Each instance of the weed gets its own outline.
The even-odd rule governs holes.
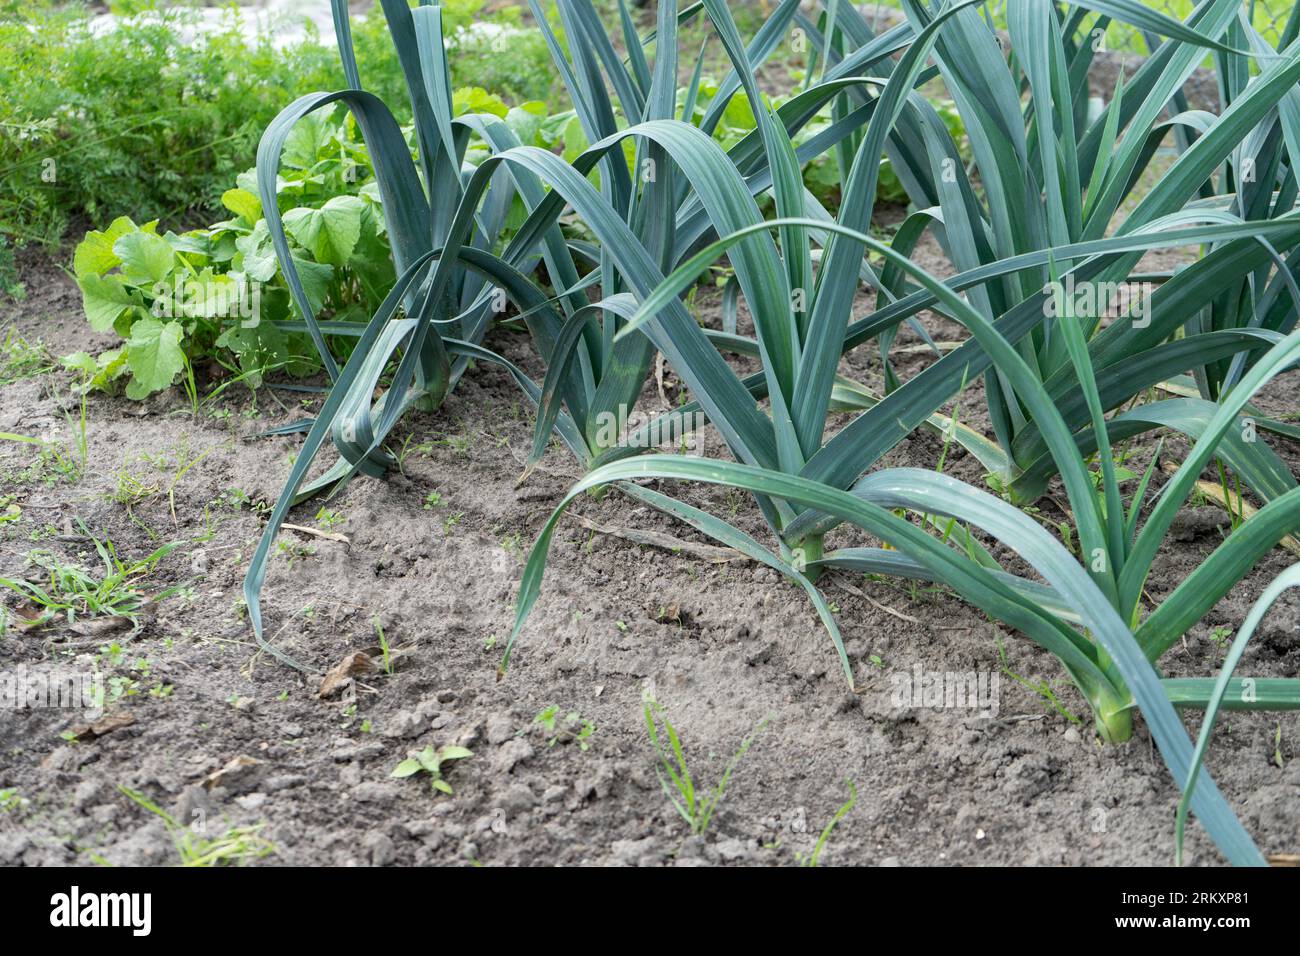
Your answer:
[[[442,765],[449,761],[469,758],[473,756],[473,752],[464,747],[452,745],[443,745],[436,750],[430,745],[412,757],[400,762],[390,775],[395,778],[405,778],[422,772],[430,776],[431,789],[447,794],[453,793],[451,786],[443,777]]]
[[[550,736],[547,742],[548,748],[560,743],[576,742],[582,752],[589,750],[589,742],[596,729],[595,723],[574,710],[561,717],[559,705],[550,705],[534,717],[534,724],[542,726]]]
[[[7,386],[22,380],[41,376],[57,368],[49,354],[41,343],[32,343],[14,331],[8,330],[0,346],[0,386]],[[4,238],[0,237],[0,244]]]
[[[997,646],[1001,672],[1017,683],[1038,695],[1052,710],[1072,723],[1082,725],[1082,719],[1070,712],[1059,699],[1052,688],[1050,682],[1044,681],[1036,683],[1018,674],[1011,669],[1006,659],[1005,650],[1000,638],[995,633],[995,642]]]
[[[705,834],[725,794],[733,773],[755,738],[767,725],[769,718],[765,717],[743,741],[738,749],[728,762],[722,776],[712,789],[705,792],[699,791],[687,765],[682,745],[677,731],[658,703],[648,698],[644,702],[644,716],[650,740],[662,767],[657,770],[662,789],[676,810],[689,825],[693,834],[700,836]],[[657,728],[657,719],[662,721],[668,747],[664,746]]]
[[[386,637],[385,631],[377,614],[371,619],[381,651],[382,666],[386,675],[393,676],[394,665],[389,643]]]
[[[797,857],[800,866],[817,867],[822,853],[834,829],[840,822],[855,806],[858,798],[858,793],[856,787],[852,781],[846,779],[845,783],[849,790],[850,795],[848,800],[840,807],[828,822],[822,831],[812,851],[807,857]]]
[[[0,587],[8,588],[43,611],[43,620],[49,620],[62,612],[70,624],[80,617],[118,616],[126,618],[137,627],[140,614],[146,604],[160,602],[176,592],[175,586],[149,596],[138,587],[139,582],[155,571],[159,563],[182,543],[178,541],[164,545],[142,559],[126,560],[120,558],[112,541],[90,536],[103,567],[97,574],[75,564],[66,563],[52,550],[35,550],[27,553],[28,564],[42,572],[41,585],[30,581],[0,578]]]
[[[161,820],[172,840],[182,866],[193,867],[212,867],[228,865],[243,865],[275,853],[277,847],[259,834],[265,825],[231,827],[218,837],[208,839],[191,828],[179,823],[169,814],[140,793],[119,785],[119,790],[134,802]]]

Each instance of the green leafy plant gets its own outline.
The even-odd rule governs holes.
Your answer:
[[[219,198],[254,154],[259,136],[289,98],[339,87],[342,75],[337,55],[313,33],[287,46],[270,30],[260,30],[241,9],[233,9],[218,23],[199,23],[197,12],[181,6],[125,12],[106,29],[91,7],[38,0],[9,0],[0,23],[0,84],[8,93],[0,107],[0,171],[8,188],[0,199],[0,230],[20,242],[57,243],[70,221],[82,216],[99,223],[125,211],[139,221],[194,222],[220,209]],[[442,9],[452,70],[518,99],[546,98],[552,85],[545,42],[523,23],[519,9],[478,0],[443,0]],[[355,21],[351,35],[371,89],[391,104],[400,122],[410,123],[406,80],[379,5]]]
[[[158,235],[156,221],[140,226],[123,216],[104,230],[89,232],[76,249],[74,265],[88,321],[97,332],[115,332],[125,340],[123,346],[93,359],[82,352],[64,359],[65,364],[86,371],[93,387],[108,388],[130,372],[126,395],[135,399],[167,387],[204,360],[215,359],[233,379],[256,389],[268,373],[284,371],[300,376],[319,370],[320,364],[277,261],[252,170],[237,177],[238,185],[225,190],[220,201],[232,217],[204,229]],[[283,216],[291,254],[309,306],[343,322],[353,313],[370,314],[395,281],[377,190],[371,174],[369,157],[353,122],[313,116],[296,128],[286,147],[277,184],[277,212]]]
[[[561,718],[559,705],[550,705],[535,716],[534,724],[542,726],[550,736],[547,741],[548,748],[562,742],[575,742],[581,751],[587,751],[590,746],[590,740],[596,729],[594,722],[575,711],[570,711]]]
[[[102,231],[90,231],[76,249],[74,265],[88,321],[97,332],[117,332],[125,344],[96,357],[79,352],[63,362],[86,373],[92,386],[107,390],[129,374],[127,397],[138,398],[166,387],[207,360],[214,360],[228,380],[214,395],[235,381],[257,389],[269,374],[284,372],[300,377],[321,370],[320,355],[312,355],[312,335],[281,264],[258,191],[256,170],[247,170],[220,197],[230,217],[205,228],[159,236],[156,221],[139,226],[123,216]],[[305,115],[286,137],[276,178],[276,205],[288,251],[309,310],[328,319],[323,328],[331,353],[344,358],[396,281],[381,193],[367,147],[354,116],[336,109]],[[546,104],[534,101],[513,108],[481,88],[463,88],[452,95],[452,116],[477,113],[497,117],[529,144],[545,145]],[[525,216],[518,195],[500,231],[506,236]],[[464,161],[472,165],[488,153],[477,141],[466,148]],[[412,149],[413,126],[401,129]]]
[[[768,719],[764,718],[742,742],[735,754],[729,760],[722,775],[714,787],[708,790],[699,789],[688,767],[682,744],[676,729],[658,703],[647,698],[644,702],[644,714],[648,735],[660,765],[657,770],[662,789],[672,805],[688,824],[693,834],[700,836],[705,834],[725,794],[733,773],[759,733],[766,727]],[[661,740],[658,722],[663,724],[663,736],[668,744]]]
[[[429,775],[431,788],[442,793],[449,794],[453,792],[451,786],[443,777],[442,765],[450,761],[473,757],[473,752],[463,746],[443,745],[436,750],[430,745],[412,757],[400,762],[390,775],[395,778],[404,778],[423,773]]]
[[[178,591],[178,587],[170,587],[151,595],[141,590],[138,584],[154,571],[162,560],[184,542],[167,543],[142,559],[122,559],[112,541],[91,536],[82,525],[82,529],[91,539],[101,563],[101,571],[95,572],[65,561],[52,551],[38,549],[27,553],[26,559],[30,567],[41,575],[37,581],[0,577],[0,586],[13,592],[41,611],[40,621],[50,620],[61,614],[71,624],[82,618],[110,616],[123,617],[138,625],[139,617],[146,603],[163,601]]]

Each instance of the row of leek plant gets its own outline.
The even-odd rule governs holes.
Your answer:
[[[592,308],[630,311],[640,296],[636,318],[615,335],[616,344],[641,332],[665,353],[737,460],[847,488],[912,429],[928,421],[968,376],[988,368],[992,355],[977,335],[954,354],[924,371],[823,443],[824,429],[859,273],[879,159],[894,123],[870,123],[849,172],[839,221],[786,217],[778,221],[780,244],[772,240],[741,176],[678,124],[645,123],[621,133],[664,144],[708,210],[717,232],[740,231],[693,256],[647,301],[645,290],[657,283],[657,271],[618,219],[574,172],[551,163],[550,181],[602,240],[602,251],[636,294],[608,296]],[[1078,455],[1109,444],[1113,431],[1124,437],[1174,420],[1193,430],[1160,402],[1095,424],[1095,406],[1110,410],[1152,383],[1136,371],[1155,361],[1162,380],[1172,360],[1140,350],[1113,367],[1097,362],[1089,345],[1105,336],[1090,319],[1045,323],[1054,293],[1042,291],[1052,255],[1082,261],[1071,273],[1088,282],[1101,266],[1157,246],[1236,241],[1236,250],[1270,249],[1269,234],[1296,243],[1300,224],[1289,214],[1263,224],[1231,222],[1167,232],[1165,220],[1155,229],[1019,254],[963,272],[950,285],[971,291],[974,303],[994,283],[1015,284],[1028,271],[1038,291],[997,324],[1008,340],[1066,328],[1077,330],[1096,385],[1095,397],[1079,382],[1072,338],[1057,330],[1050,346],[1063,354],[1068,365],[1045,378],[1040,353],[1022,343],[1016,352],[1027,359],[1035,389],[1044,388],[1054,411],[1065,417]],[[744,380],[719,363],[705,336],[684,325],[666,329],[664,316],[680,306],[676,295],[725,249],[755,320],[754,348],[764,372]],[[1127,621],[1136,621],[1143,577],[1121,589],[1126,549],[1111,457],[1101,454],[1107,496],[1077,518],[1084,552],[1108,555],[1097,571]],[[849,671],[833,618],[809,585],[822,561],[822,537],[835,523],[778,499],[757,499],[780,544],[782,566],[791,578],[808,587]],[[1267,446],[1235,431],[1223,435],[1216,448],[1256,491],[1274,499],[1294,488],[1295,480]],[[969,11],[958,6],[930,22],[907,48],[872,108],[896,120],[905,114],[925,57],[937,40],[943,20]],[[759,110],[759,133],[766,139],[777,211],[796,210],[806,202],[788,138],[776,117]],[[571,322],[550,359],[534,452],[539,453],[560,404],[558,388],[576,355],[578,322]],[[1151,309],[1162,314],[1213,297],[1223,276],[1204,269],[1162,286]],[[868,318],[880,332],[927,305],[956,316],[934,291],[920,287]],[[704,1],[754,103],[753,73],[724,3]],[[616,144],[618,136],[599,141],[576,165],[579,169]],[[1043,483],[1058,464],[1049,449],[1035,458]],[[1247,336],[1235,340],[1236,351],[1277,341],[1274,333],[1262,340]],[[811,237],[828,235],[814,274]],[[907,276],[910,271],[891,259],[882,275]],[[1214,410],[1212,403],[1200,403],[1198,431]],[[1300,71],[1300,58],[1292,57],[1274,68]],[[754,407],[753,395],[767,397],[770,416]],[[1039,430],[1038,417],[1027,407],[1026,420]],[[1120,322],[1105,330],[1125,331],[1132,325]],[[1188,155],[1210,148],[1205,138]],[[789,306],[800,297],[807,307],[802,311]],[[1109,506],[1109,520],[1093,516]]]
[[[399,407],[370,408],[371,373],[389,360],[375,344],[396,333],[409,342],[388,395],[406,395],[419,370],[414,345],[436,337],[465,354],[491,354],[437,333],[463,317],[465,275],[485,274],[515,301],[548,364],[542,387],[511,371],[540,406],[534,459],[554,428],[591,471],[570,495],[608,482],[785,574],[807,590],[853,681],[833,615],[814,585],[818,570],[839,565],[937,579],[1056,654],[1090,703],[1106,740],[1128,737],[1133,707],[1141,707],[1177,780],[1189,779],[1192,753],[1153,662],[1257,557],[1295,526],[1294,480],[1264,448],[1233,442],[1234,423],[1249,395],[1296,360],[1294,337],[1258,325],[1212,341],[1217,357],[1253,359],[1217,406],[1202,406],[1195,450],[1137,528],[1151,472],[1125,515],[1107,444],[1142,430],[1105,412],[1191,363],[1189,353],[1142,355],[1165,347],[1171,331],[1126,338],[1131,322],[1102,329],[1072,315],[1045,328],[1045,281],[1065,261],[1081,281],[1128,273],[1144,251],[1163,246],[1207,246],[1199,265],[1169,277],[1153,298],[1152,314],[1210,308],[1225,276],[1289,275],[1278,253],[1300,243],[1300,222],[1281,201],[1290,173],[1274,170],[1282,184],[1270,218],[1253,220],[1191,205],[1205,179],[1269,119],[1300,76],[1300,56],[1293,48],[1258,58],[1260,75],[1188,148],[1115,236],[1105,239],[1108,189],[1125,195],[1144,156],[1114,166],[1153,121],[1140,110],[1124,115],[1120,97],[1092,126],[1099,143],[1085,201],[1098,220],[1039,215],[1029,147],[1005,152],[1007,101],[988,101],[991,66],[992,36],[967,3],[934,10],[909,5],[909,24],[877,37],[830,2],[821,20],[823,78],[774,113],[764,107],[754,69],[798,11],[788,3],[746,48],[722,0],[702,4],[735,68],[731,82],[753,105],[758,129],[727,155],[701,130],[674,120],[677,22],[699,10],[660,4],[653,72],[635,52],[623,67],[585,0],[560,3],[573,63],[549,36],[592,146],[572,164],[477,128],[497,152],[463,180],[440,244],[414,261],[370,325],[323,407],[245,584],[251,615],[260,638],[257,602],[271,540],[330,427],[345,434],[343,477],[373,462]],[[988,371],[996,441],[962,433],[969,446],[1013,483],[1033,465],[1062,477],[1089,565],[1084,569],[1040,525],[1006,502],[937,474],[907,470],[862,475],[917,426],[929,423],[970,377]],[[1204,464],[1217,452],[1270,502],[1214,554],[1197,584],[1140,622],[1141,585],[1160,542]],[[737,462],[648,457],[604,464],[629,450],[592,447],[591,410],[614,408],[639,395],[654,348],[665,354]],[[891,331],[929,307],[971,331],[971,341],[877,401],[830,441],[824,432],[843,351]],[[1060,61],[1084,23],[1043,1],[1024,3],[1020,41],[1062,54],[1024,69],[1033,108],[1029,127],[1038,156],[1073,156],[1080,140],[1062,135],[1056,104],[1071,103]],[[1245,54],[1211,38],[1224,31],[1209,0],[1186,26],[1132,4],[1095,1],[1081,6],[1165,32],[1168,56],[1139,103],[1156,101],[1207,48],[1228,57]],[[677,295],[724,251],[754,320],[754,338],[704,332],[688,315]],[[724,521],[638,483],[650,477],[725,483],[752,492],[777,541],[776,553]],[[933,189],[928,211],[888,247],[867,236],[881,156],[887,149],[910,189]],[[948,178],[951,138],[915,88],[938,75],[963,95],[987,212],[968,177]],[[1007,574],[969,532],[945,541],[891,513],[894,508],[962,518],[1016,550],[1047,583]],[[532,212],[501,255],[484,246],[479,220],[493,186],[509,177]],[[1226,854],[1243,862],[1259,856],[1209,780],[1197,788],[1191,803]],[[800,165],[831,148],[846,170],[842,206],[834,219],[803,190]],[[962,272],[944,284],[906,258],[923,224],[935,231]],[[569,205],[599,241],[583,253],[597,268],[579,282],[556,224]],[[536,597],[560,506],[527,564],[513,641]],[[823,534],[847,520],[891,545],[823,554]],[[436,64],[428,7],[414,12],[417,61]],[[853,294],[863,277],[881,292],[881,308],[851,323]],[[793,134],[829,103],[836,119],[824,133],[795,149]],[[763,371],[742,379],[721,359],[719,347],[758,357]],[[558,293],[548,297],[524,277],[540,248]],[[625,168],[624,141],[630,141],[655,175],[638,184]],[[617,128],[600,68],[605,70],[633,127]],[[1101,497],[1085,462],[1089,442],[1102,451]],[[1208,685],[1179,686],[1179,703],[1208,703]],[[1043,449],[1017,460],[1010,450],[1020,435],[1033,435]],[[995,188],[1004,164],[1025,176],[1010,195]],[[1274,686],[1267,704],[1292,705],[1298,694],[1288,682]],[[779,219],[765,224],[754,197],[770,191]],[[581,305],[576,294],[598,281],[602,299]],[[867,254],[885,263],[877,276]],[[845,37],[863,41],[847,54]]]
[[[714,394],[695,392],[738,463],[654,456],[600,466],[575,487],[545,527],[525,570],[513,641],[536,599],[552,532],[563,509],[580,491],[610,482],[800,582],[812,596],[853,679],[832,617],[811,583],[820,567],[845,567],[938,579],[997,618],[1017,627],[1058,658],[1091,705],[1103,738],[1122,741],[1132,733],[1132,710],[1141,707],[1177,780],[1188,780],[1192,750],[1171,705],[1207,706],[1213,681],[1183,681],[1167,690],[1154,663],[1270,547],[1300,524],[1300,493],[1272,452],[1239,440],[1242,410],[1257,390],[1300,358],[1300,333],[1238,338],[1227,355],[1257,351],[1230,394],[1197,409],[1207,417],[1190,431],[1199,439],[1176,475],[1149,504],[1150,468],[1125,512],[1110,450],[1111,432],[1133,435],[1131,415],[1120,429],[1105,414],[1122,400],[1101,387],[1120,378],[1093,364],[1098,325],[1072,313],[1071,302],[1034,271],[1060,284],[1055,257],[1081,261],[1075,271],[1089,279],[1119,260],[1131,266],[1146,249],[1169,245],[1235,243],[1235,254],[1256,247],[1285,273],[1269,237],[1295,245],[1297,220],[1290,210],[1262,223],[1203,214],[1157,218],[1148,230],[1123,229],[1114,238],[1073,241],[976,265],[944,285],[899,253],[843,223],[859,210],[853,199],[874,194],[873,178],[891,123],[870,123],[849,174],[840,221],[790,216],[741,228],[688,260],[640,304],[615,341],[643,332],[668,352],[658,317],[712,258],[728,252],[751,309],[771,412],[756,429],[752,404],[732,418]],[[844,457],[847,491],[809,475],[808,463],[818,452],[840,347],[823,343],[846,327],[857,262],[869,251],[919,288],[912,295],[962,323],[973,335],[967,352],[979,352],[1031,420],[1066,490],[1087,560],[1085,567],[1031,518],[1002,500],[936,473],[903,468],[860,476],[874,461]],[[1160,544],[1204,466],[1218,453],[1253,478],[1281,477],[1266,507],[1227,540],[1195,575],[1143,621],[1141,591]],[[1022,299],[1018,317],[1058,315],[1049,344],[1066,362],[1053,372],[1077,397],[1083,423],[1067,421],[1033,348],[1018,347],[986,313],[956,292],[1027,272],[1036,296]],[[721,483],[754,493],[777,538],[779,555],[723,520],[633,482],[653,478]],[[986,552],[972,562],[969,539],[954,547],[890,513],[900,508],[924,517],[962,518],[1010,547],[1048,583],[1049,589],[1002,571]],[[875,103],[875,116],[898,117],[944,20],[961,11],[949,7],[918,30]],[[1234,135],[1246,136],[1259,115],[1245,109],[1227,115],[1226,134],[1194,142],[1165,182],[1191,182]],[[1221,848],[1237,862],[1258,862],[1260,856],[1214,791],[1198,811]],[[845,520],[874,534],[890,547],[821,554],[820,536]],[[1295,82],[1300,61],[1293,52],[1264,66],[1258,89],[1276,98]],[[1249,705],[1262,708],[1300,707],[1300,682],[1272,680]],[[750,76],[724,4],[704,2],[742,76]],[[1220,287],[1206,271],[1198,282],[1165,283],[1160,292],[1207,301]],[[792,152],[772,115],[758,118],[771,157]],[[829,233],[816,278],[799,269],[810,262],[808,236]],[[801,279],[814,289],[808,319],[788,304]],[[783,188],[800,189],[773,162],[773,189],[779,213]],[[1098,495],[1084,450],[1090,440],[1102,463]],[[576,182],[554,186],[582,211],[581,185]],[[599,236],[606,215],[598,209],[581,212]],[[848,271],[848,293],[836,301],[834,277]],[[877,405],[849,428],[883,421]],[[914,427],[936,407],[913,406]],[[1144,430],[1170,422],[1148,411]],[[632,134],[669,139],[660,129],[633,129]],[[815,406],[806,431],[801,431],[800,411]],[[815,389],[818,357],[823,359],[820,394]],[[688,383],[700,370],[678,366]],[[691,160],[679,160],[693,184]],[[1197,35],[1192,45],[1214,43]]]
[[[716,345],[746,350],[754,343],[738,336],[704,335],[681,303],[671,303],[657,321],[664,331],[658,342],[616,335],[636,304],[701,240],[756,222],[754,197],[771,187],[766,138],[757,130],[725,153],[709,137],[740,88],[755,96],[751,74],[734,71],[725,79],[696,127],[677,122],[678,24],[702,13],[703,5],[660,4],[656,30],[641,39],[622,16],[628,63],[617,57],[590,0],[561,0],[568,54],[540,8],[534,10],[592,147],[570,166],[551,153],[521,145],[505,122],[491,115],[453,115],[437,4],[409,9],[398,0],[383,6],[410,89],[419,161],[395,145],[400,134],[388,108],[360,87],[344,3],[332,0],[337,38],[350,90],[303,96],[268,127],[258,152],[259,188],[273,191],[280,152],[294,123],[310,112],[341,101],[352,110],[373,153],[400,281],[366,327],[316,321],[301,287],[277,217],[267,217],[288,282],[331,377],[331,389],[308,434],[245,578],[245,592],[255,633],[262,640],[260,594],[276,534],[292,505],[321,492],[335,493],[358,472],[379,477],[395,463],[382,444],[406,409],[437,405],[471,358],[503,364],[531,400],[553,407],[540,430],[534,462],[553,429],[585,466],[628,454],[628,444],[602,445],[606,421],[618,419],[642,391],[657,345],[679,367],[702,370],[690,383],[699,394],[717,396],[731,409],[751,404],[762,382],[727,388],[731,374]],[[543,387],[481,344],[503,294],[515,306],[545,361],[562,354],[544,386],[556,402],[543,402]],[[615,211],[597,246],[567,240],[559,227],[565,189],[545,191],[566,178],[582,184],[587,210]],[[749,68],[771,55],[798,11],[798,0],[783,0],[745,50]],[[807,91],[781,107],[785,143],[818,115],[837,87]],[[813,137],[781,164],[781,176],[799,177],[797,164],[822,154],[844,131],[833,128]],[[515,193],[533,213],[500,252],[495,248]],[[348,366],[338,370],[324,339],[331,331],[359,337]],[[705,55],[696,58],[679,115],[693,117]],[[310,467],[328,439],[341,456],[322,476],[308,480]],[[725,170],[725,199],[691,178],[709,166]],[[463,154],[472,135],[493,153],[475,169],[463,168]],[[553,289],[544,292],[527,277],[542,260]],[[640,119],[635,128],[620,128],[606,76],[624,115]],[[674,161],[694,152],[709,160],[677,173]],[[376,385],[399,358],[383,398],[373,401]],[[584,290],[599,283],[604,298],[588,305]],[[637,146],[630,170],[622,142],[630,137]],[[643,45],[655,49],[653,71],[646,64]],[[884,61],[894,48],[882,45],[872,56]],[[642,131],[657,130],[672,146]],[[578,261],[593,267],[581,278]]]

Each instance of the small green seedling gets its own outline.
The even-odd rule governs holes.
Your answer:
[[[1208,638],[1221,650],[1226,650],[1230,646],[1233,635],[1233,630],[1229,627],[1220,625],[1215,627]]]
[[[379,616],[375,615],[372,620],[381,651],[383,669],[385,674],[392,677],[394,667],[391,649]]]
[[[1049,708],[1073,724],[1082,725],[1081,718],[1069,711],[1065,705],[1058,697],[1049,681],[1034,682],[1020,675],[1011,669],[1007,660],[1005,649],[996,631],[994,637],[998,652],[1001,672],[1012,680],[1039,696]]]
[[[329,530],[342,523],[346,520],[344,516],[323,506],[318,511],[315,519],[322,529]]]
[[[430,775],[432,789],[448,794],[453,792],[451,787],[443,777],[442,766],[445,762],[473,757],[473,752],[463,746],[445,745],[436,750],[431,746],[427,746],[414,757],[401,761],[390,775],[395,778],[405,778],[423,772]]]
[[[541,724],[550,735],[547,744],[550,748],[561,742],[576,742],[581,751],[587,751],[590,746],[589,742],[596,729],[594,722],[575,711],[569,712],[561,721],[558,717],[560,709],[558,705],[550,705],[534,717],[534,724]]]
[[[849,789],[850,797],[836,812],[821,833],[811,853],[805,857],[796,856],[799,865],[807,867],[819,867],[819,860],[833,830],[839,823],[855,806],[858,798],[858,793],[853,781],[845,779],[845,783]]]
[[[732,774],[758,734],[765,728],[770,718],[764,717],[728,762],[721,778],[712,790],[703,793],[698,791],[688,767],[679,735],[663,710],[654,700],[646,699],[644,706],[644,715],[650,739],[662,765],[657,771],[663,791],[677,811],[690,826],[692,833],[698,836],[705,834],[729,784]],[[658,719],[662,721],[668,745],[665,749],[656,725]]]

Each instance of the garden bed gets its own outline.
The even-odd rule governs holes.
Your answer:
[[[1177,790],[1141,723],[1130,743],[1099,747],[1085,705],[1052,658],[946,592],[844,575],[826,586],[852,657],[860,692],[848,692],[830,644],[803,593],[768,569],[637,544],[611,532],[658,532],[700,546],[704,538],[615,492],[581,501],[561,526],[540,599],[503,681],[495,673],[511,625],[523,558],[547,513],[579,474],[569,457],[553,451],[520,488],[533,420],[504,372],[479,365],[436,412],[409,415],[391,446],[407,448],[402,475],[354,481],[335,501],[303,504],[289,520],[348,540],[284,531],[265,591],[268,637],[320,673],[379,642],[376,621],[392,651],[392,674],[381,663],[332,698],[317,699],[319,684],[259,652],[239,606],[246,563],[264,524],[253,506],[277,495],[300,439],[250,437],[301,416],[300,393],[233,390],[196,413],[177,388],[140,403],[92,394],[86,408],[87,463],[80,481],[68,481],[24,445],[0,444],[0,470],[21,516],[2,526],[0,576],[21,575],[28,550],[49,549],[65,561],[96,561],[84,527],[132,559],[183,541],[140,586],[148,593],[187,589],[148,608],[139,633],[76,633],[65,624],[0,638],[0,666],[39,668],[56,658],[80,670],[100,668],[128,725],[77,743],[64,738],[86,719],[69,709],[10,711],[0,723],[0,792],[13,791],[0,815],[0,864],[171,863],[177,854],[162,819],[125,795],[123,786],[215,837],[232,827],[262,827],[231,851],[270,864],[791,864],[806,858],[853,782],[860,798],[832,833],[821,860],[838,864],[1167,864]],[[1225,713],[1207,763],[1263,852],[1293,852],[1300,843],[1295,715]],[[738,765],[708,834],[696,839],[662,793],[641,703],[648,686],[680,732],[692,771],[710,787],[744,738],[770,718]],[[59,355],[88,345],[76,287],[52,262],[29,250],[18,259],[29,300],[2,309],[0,328]],[[1215,625],[1233,626],[1289,556],[1276,549],[1164,661],[1172,676],[1214,674],[1224,653]],[[20,378],[0,388],[0,431],[71,435],[68,373],[53,371]],[[893,674],[999,674],[997,716],[962,708],[895,707]],[[1169,590],[1218,543],[1226,515],[1209,505],[1186,512],[1147,587],[1155,596]],[[1251,645],[1242,668],[1255,676],[1296,677],[1297,603],[1285,597]],[[453,795],[439,796],[420,778],[389,778],[412,750],[459,743],[475,752],[446,771]],[[934,468],[943,443],[922,433],[900,444],[887,463]],[[586,740],[547,731],[535,718],[553,705],[595,723]],[[724,516],[735,506],[724,490],[677,486],[675,492]],[[489,343],[537,376],[526,339],[499,331]],[[881,372],[871,347],[848,355],[844,369],[870,385]],[[1188,860],[1215,865],[1221,856],[1195,826],[1188,836]],[[981,468],[954,448],[948,470],[978,484]],[[763,528],[744,501],[733,520],[762,540]],[[1002,670],[1035,684],[1049,681],[1060,710]],[[898,357],[906,377],[930,360],[919,350]],[[977,390],[969,391],[963,420],[979,428]],[[1283,441],[1276,448],[1294,470],[1298,451]],[[955,327],[926,318],[937,340]]]

